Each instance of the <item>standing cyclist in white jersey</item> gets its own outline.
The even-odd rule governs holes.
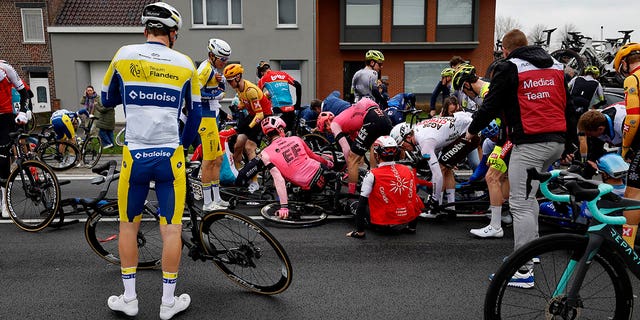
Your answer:
[[[368,50],[365,55],[365,60],[366,66],[355,73],[352,79],[351,93],[355,96],[355,102],[357,102],[364,97],[367,97],[375,101],[383,110],[387,108],[387,102],[378,89],[378,85],[377,81],[383,67],[383,63],[385,59],[383,54],[377,50]]]
[[[186,188],[185,157],[183,145],[190,145],[196,135],[201,118],[200,86],[197,71],[191,59],[185,55],[172,49],[182,23],[180,13],[167,3],[158,2],[144,6],[142,18],[147,43],[124,46],[118,50],[105,74],[102,95],[105,108],[123,104],[126,114],[126,137],[118,189],[118,203],[120,220],[119,249],[121,260],[121,272],[124,289],[124,294],[108,297],[109,309],[134,317],[138,312],[138,301],[136,291],[136,269],[138,261],[137,234],[140,226],[141,214],[151,181],[155,182],[156,194],[159,202],[160,228],[163,243],[162,256],[162,271],[163,290],[159,313],[160,319],[169,319],[189,306],[191,300],[188,294],[174,295],[181,254],[182,217],[185,204]],[[179,134],[178,118],[184,100],[188,117],[181,137]]]

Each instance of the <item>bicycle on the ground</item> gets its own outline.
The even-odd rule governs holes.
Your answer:
[[[30,135],[26,133],[21,129],[10,134],[10,142],[0,148],[8,148],[15,160],[12,165],[12,169],[6,181],[1,182],[6,186],[6,195],[2,203],[7,206],[11,220],[20,228],[27,231],[38,231],[46,227],[50,222],[58,208],[60,201],[60,187],[56,176],[50,167],[36,159],[30,151],[29,139]]]
[[[204,213],[201,205],[197,205],[193,195],[192,182],[197,184],[198,180],[190,180],[187,184],[185,218],[188,217],[183,225],[182,242],[188,250],[188,256],[194,260],[211,261],[231,280],[240,286],[254,292],[267,295],[277,294],[286,290],[291,283],[293,272],[291,262],[283,247],[271,233],[248,216],[229,210],[218,210]],[[106,212],[96,212],[87,222],[85,234],[95,233],[95,241],[88,242],[96,253],[111,263],[119,264],[119,253],[117,248],[119,217],[117,209]],[[138,247],[139,253],[145,252],[145,260],[148,267],[159,266],[161,258],[162,241],[156,232],[151,233],[141,228],[138,234]],[[147,202],[143,214],[143,220],[154,222],[154,229],[158,229],[159,211],[152,202]],[[191,163],[186,165],[189,177],[190,171],[199,169],[200,163]],[[118,174],[110,169],[111,175]]]
[[[528,170],[529,179],[541,181],[540,188],[545,196],[554,201],[569,203],[574,207],[576,202],[585,201],[594,219],[585,234],[563,233],[544,236],[528,243],[510,255],[493,276],[485,297],[484,319],[523,318],[569,319],[584,318],[607,319],[630,319],[633,307],[634,296],[627,270],[640,279],[639,254],[623,239],[620,226],[626,222],[625,218],[620,216],[623,210],[640,210],[640,201],[620,197],[612,193],[613,186],[598,181],[588,180],[564,170],[554,170],[550,172],[539,172],[532,168]],[[567,188],[569,194],[554,194],[549,189],[549,184],[553,179]]]

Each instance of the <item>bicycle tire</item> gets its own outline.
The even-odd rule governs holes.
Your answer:
[[[120,265],[119,251],[118,248],[119,226],[120,222],[117,202],[113,201],[102,206],[99,211],[94,211],[87,220],[84,228],[85,238],[91,248],[96,254],[110,263],[116,265]],[[143,216],[138,235],[138,269],[154,269],[161,267],[162,242],[157,215],[149,208],[146,205],[143,211]]]
[[[288,203],[289,213],[289,218],[285,219],[282,219],[277,216],[277,211],[280,207],[280,203],[278,202],[271,203],[266,205],[261,208],[260,212],[263,218],[268,222],[283,226],[296,227],[300,228],[316,226],[325,223],[328,215],[324,208],[315,204],[295,201],[291,201]]]
[[[562,49],[551,52],[551,56],[564,65],[569,67],[575,70],[576,74],[580,74],[586,66],[585,58],[581,56],[576,52],[572,50],[568,49]]]
[[[84,164],[90,168],[92,168],[97,165],[101,157],[103,149],[102,143],[100,138],[96,136],[89,136],[83,143],[81,148],[82,152],[82,160]]]
[[[42,230],[52,222],[59,207],[60,199],[60,187],[55,173],[46,165],[38,161],[29,160],[31,161],[24,161],[21,165],[21,170],[16,167],[10,174],[7,180],[6,189],[7,190],[6,197],[4,202],[8,207],[11,219],[20,229],[31,232],[36,232]]]
[[[273,235],[263,227],[247,216],[230,210],[219,210],[206,214],[202,219],[200,226],[200,240],[207,254],[211,255],[215,264],[228,278],[241,287],[260,294],[269,295],[281,293],[288,288],[292,280],[292,266],[286,251]]]
[[[38,158],[52,169],[55,171],[62,171],[67,170],[75,166],[75,165],[79,159],[80,153],[77,146],[67,141],[56,141],[52,143],[45,143],[38,148]]]
[[[499,268],[489,286],[484,303],[484,319],[522,318],[539,319],[550,318],[551,303],[559,299],[552,299],[553,292],[566,267],[570,256],[578,260],[585,250],[588,240],[584,235],[566,234],[555,234],[540,238],[531,242],[515,252]],[[614,254],[612,249],[603,244],[588,270],[580,291],[580,318],[595,319],[628,319],[633,303],[633,295],[629,277],[622,261]],[[512,276],[522,266],[535,257],[539,257],[540,263],[533,266],[535,282],[533,289],[524,289],[507,286]]]
[[[326,150],[331,144],[324,136],[317,134],[307,134],[302,136],[303,141],[307,144],[312,151],[317,152],[321,152]]]
[[[456,218],[473,218],[471,217],[483,218],[490,217],[491,212],[490,207],[490,202],[487,200],[478,200],[474,201],[456,201],[451,203],[447,203],[440,206],[439,207],[440,212],[445,213],[450,216]]]
[[[124,128],[120,130],[115,137],[114,141],[117,146],[123,147],[125,144],[125,135],[126,131],[125,128]]]

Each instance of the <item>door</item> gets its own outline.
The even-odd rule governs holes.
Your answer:
[[[351,91],[352,80],[354,75],[358,70],[362,69],[365,65],[365,63],[361,61],[345,61],[343,67],[343,72],[344,76],[343,80],[343,99],[352,103],[353,103],[355,98]]]
[[[40,78],[32,77],[30,80],[30,85],[31,89],[34,94],[34,98],[32,98],[33,110],[31,111],[35,113],[46,112],[51,112],[51,107],[49,83],[48,78]]]

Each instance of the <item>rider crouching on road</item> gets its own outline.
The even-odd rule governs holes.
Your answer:
[[[399,146],[391,136],[381,136],[374,141],[372,149],[374,156],[379,164],[377,168],[371,169],[364,178],[358,204],[355,215],[356,229],[346,234],[347,237],[360,238],[365,238],[365,226],[368,220],[372,226],[388,231],[397,231],[409,233],[415,233],[417,223],[416,219],[424,206],[417,194],[413,170],[408,167],[394,162],[399,153]]]

